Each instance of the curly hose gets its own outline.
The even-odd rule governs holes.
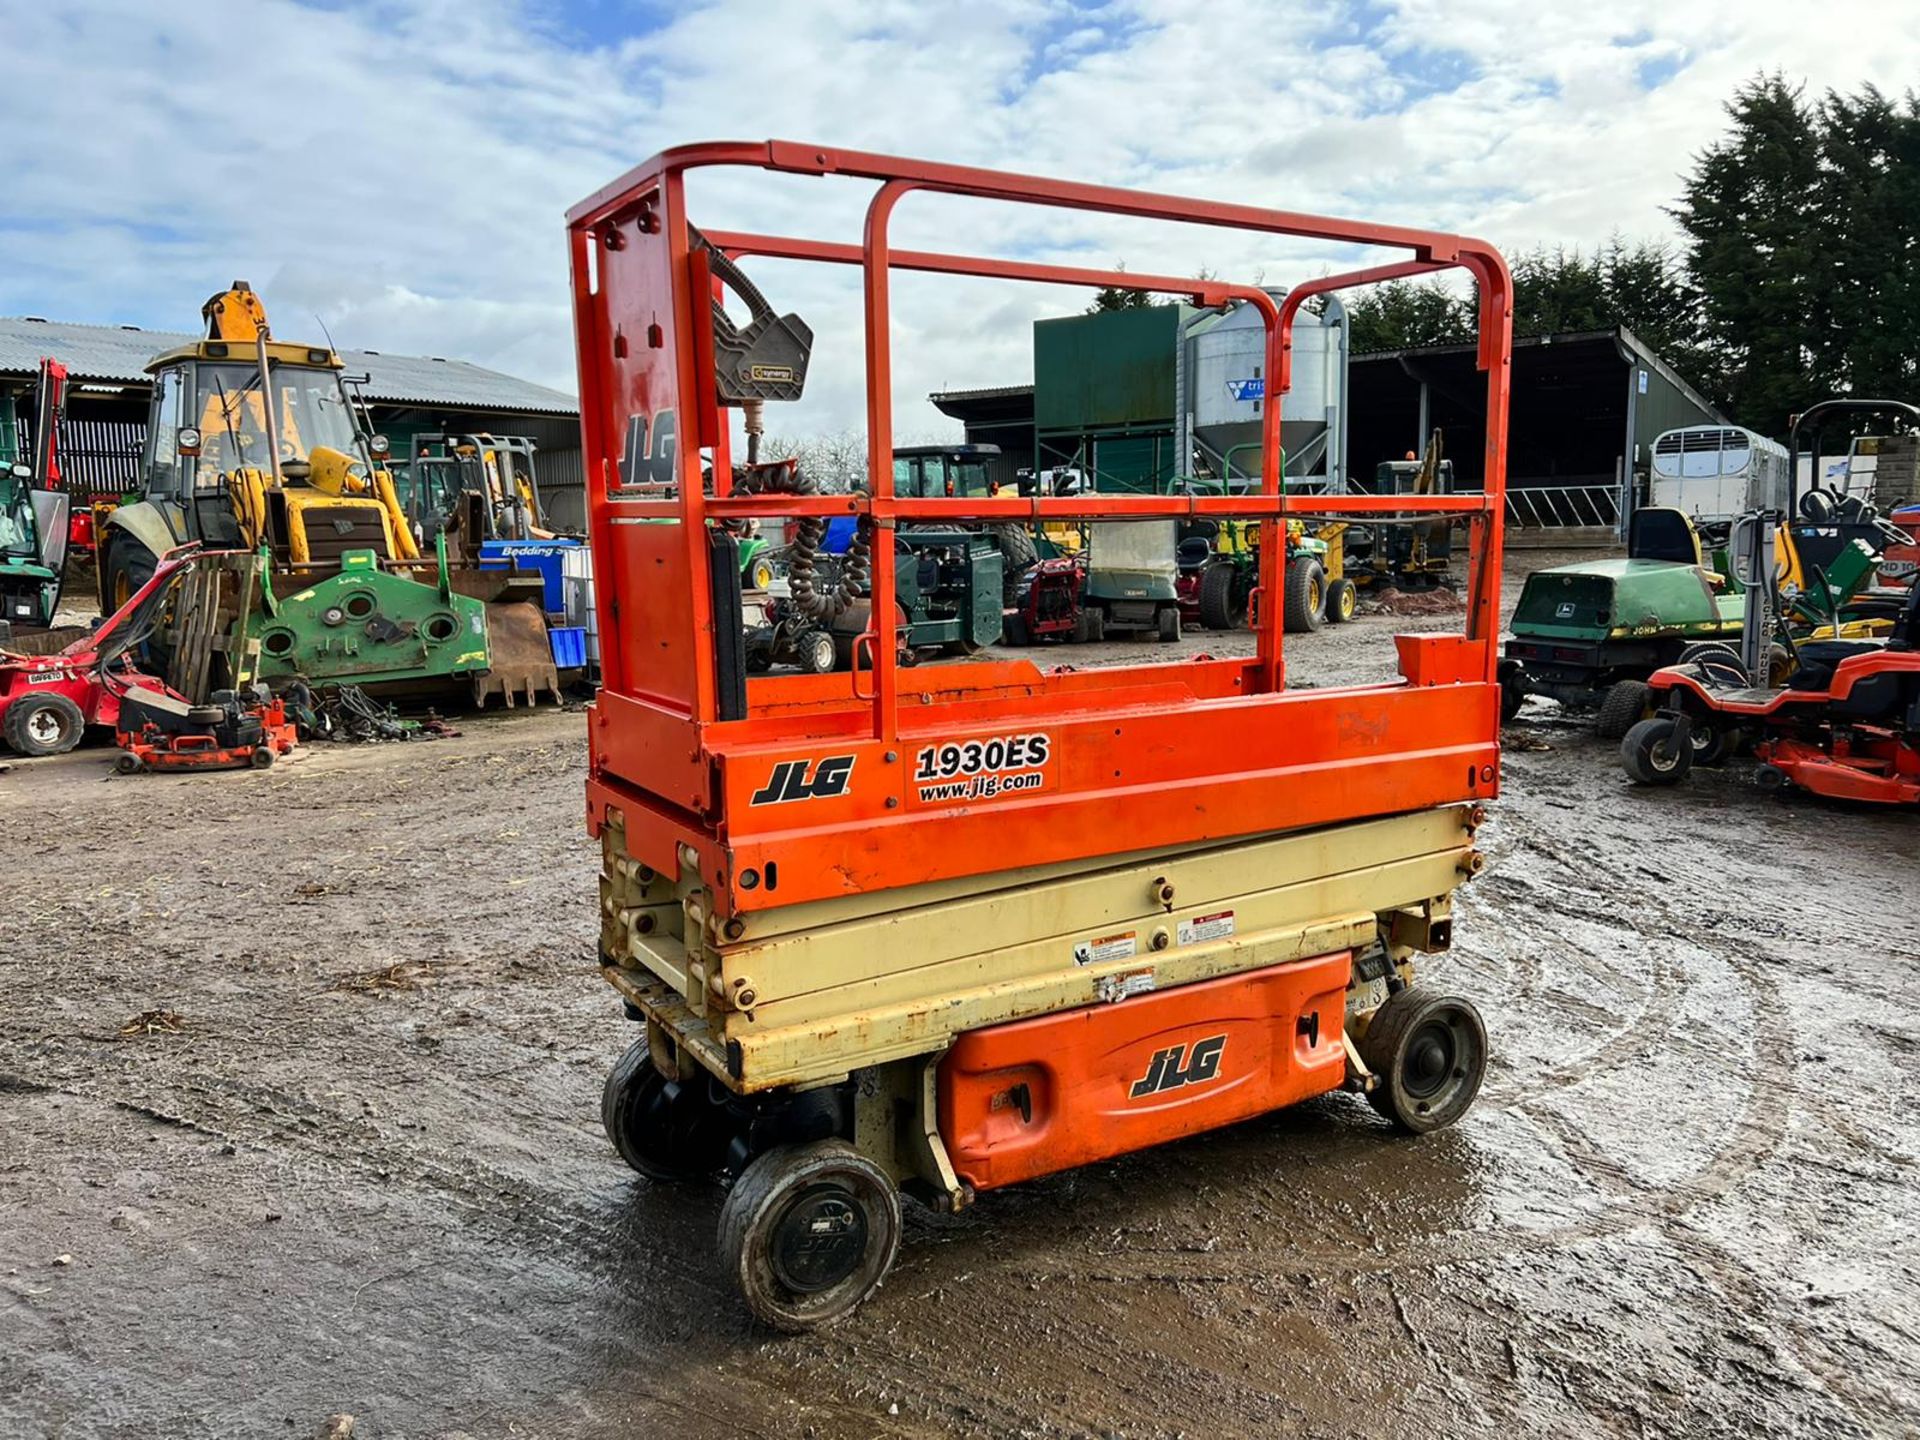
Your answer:
[[[820,585],[819,551],[827,529],[826,519],[816,516],[797,517],[789,548],[788,575],[792,608],[803,617],[821,624],[829,624],[863,598],[870,585],[871,521],[863,516],[839,569],[837,584],[824,592]],[[772,493],[809,496],[825,493],[811,477],[800,474],[797,463],[789,460],[740,470],[735,473],[734,492],[741,494]]]

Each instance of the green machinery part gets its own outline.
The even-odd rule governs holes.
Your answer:
[[[491,662],[485,601],[457,593],[450,584],[443,536],[436,584],[382,571],[372,549],[344,552],[338,573],[281,598],[265,582],[258,630],[261,679],[274,686],[298,677],[314,685],[345,683],[390,689],[423,689],[485,674]]]

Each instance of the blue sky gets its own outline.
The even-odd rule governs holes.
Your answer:
[[[981,0],[958,6],[911,0],[680,3],[608,0],[70,0],[0,7],[0,52],[14,58],[0,104],[13,143],[0,157],[0,313],[190,329],[203,297],[239,276],[261,288],[282,334],[316,332],[322,319],[342,345],[457,356],[574,390],[562,217],[568,205],[658,148],[695,139],[773,136],[1481,233],[1506,247],[1595,244],[1615,230],[1659,238],[1688,157],[1721,131],[1720,103],[1742,79],[1774,66],[1818,89],[1874,82],[1897,93],[1920,77],[1920,27],[1907,0],[1831,0],[1809,26],[1804,5],[1623,0],[1587,8],[1516,0]],[[915,199],[900,214],[902,243],[1250,279],[1280,285],[1354,258],[1323,247],[1044,212]],[[1084,303],[1074,292],[906,277],[897,286],[898,403],[903,432],[935,429],[926,390],[1027,378],[1030,320]],[[837,428],[858,418],[858,319],[850,275],[772,264],[758,277],[777,303],[806,315],[819,337],[810,396],[782,428]],[[697,219],[853,239],[865,192],[847,183],[787,179],[754,187],[732,176],[694,190]]]

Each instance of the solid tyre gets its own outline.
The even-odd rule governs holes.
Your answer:
[[[1377,1112],[1408,1134],[1426,1134],[1457,1122],[1471,1106],[1484,1080],[1488,1051],[1486,1029],[1478,1010],[1468,1000],[1410,985],[1389,997],[1371,1018],[1361,1049],[1363,1058],[1378,1080],[1366,1096]]]
[[[698,1086],[665,1079],[654,1065],[646,1038],[632,1044],[610,1072],[603,1088],[601,1115],[604,1129],[617,1153],[633,1170],[658,1183],[673,1183],[708,1177],[720,1169],[732,1136],[722,1114],[698,1093]]]
[[[1283,626],[1286,633],[1309,633],[1319,631],[1325,623],[1325,572],[1316,560],[1291,561],[1287,564],[1284,583]]]
[[[1246,622],[1246,606],[1244,593],[1239,593],[1238,575],[1234,566],[1228,563],[1213,563],[1204,569],[1200,579],[1198,605],[1200,623],[1205,629],[1230,630],[1241,628]]]
[[[1658,715],[1641,721],[1630,728],[1620,743],[1622,764],[1628,776],[1638,784],[1653,786],[1672,786],[1684,779],[1692,766],[1694,757],[1692,747],[1674,744],[1677,722],[1670,715]]]
[[[1620,740],[1634,724],[1645,717],[1652,690],[1646,682],[1635,679],[1621,679],[1608,689],[1595,717],[1594,728],[1599,739]]]
[[[83,737],[85,728],[84,716],[78,704],[66,695],[50,692],[38,694],[30,693],[20,696],[6,711],[3,736],[8,747],[21,756],[37,758],[65,753],[75,748]]]
[[[757,1320],[775,1329],[798,1333],[842,1320],[879,1287],[897,1257],[903,1232],[898,1188],[884,1170],[844,1141],[834,1139],[770,1149],[747,1165],[727,1195],[719,1217],[717,1244],[721,1264]]]

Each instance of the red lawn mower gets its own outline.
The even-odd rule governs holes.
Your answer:
[[[1676,785],[1699,757],[1726,754],[1738,737],[1751,736],[1761,765],[1757,778],[1767,788],[1798,787],[1821,796],[1886,804],[1920,803],[1920,585],[1910,585],[1902,597],[1891,632],[1881,639],[1843,638],[1795,641],[1779,622],[1778,578],[1773,567],[1778,516],[1764,513],[1741,517],[1731,535],[1731,565],[1747,596],[1740,653],[1710,650],[1689,663],[1658,670],[1648,681],[1658,713],[1631,727],[1622,743],[1622,768],[1641,785]],[[1831,502],[1815,489],[1797,509],[1796,533],[1831,508]],[[1816,405],[1803,420],[1832,409],[1896,408],[1920,418],[1912,408],[1867,400]],[[1790,651],[1791,665],[1784,684],[1773,684],[1771,650],[1776,636]],[[1819,475],[1817,444],[1813,474]]]

